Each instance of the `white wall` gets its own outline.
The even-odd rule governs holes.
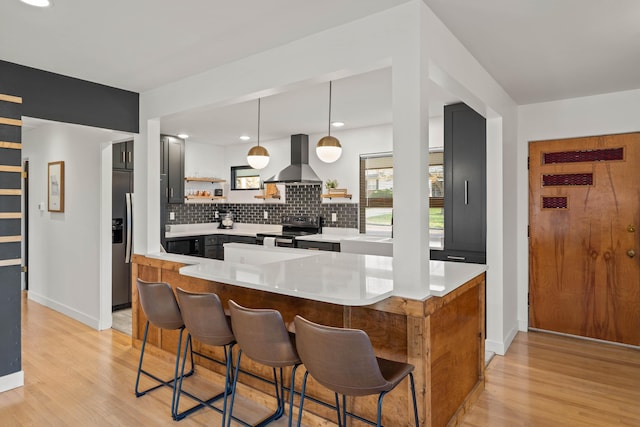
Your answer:
[[[83,126],[55,123],[49,123],[36,128],[23,130],[23,157],[30,161],[29,224],[29,298],[63,313],[96,329],[103,329],[111,326],[111,252],[110,231],[111,157],[110,141],[123,138],[127,135]],[[47,211],[47,163],[54,161],[65,161],[65,212],[57,213]],[[45,207],[43,211],[38,209],[39,204]]]
[[[633,132],[640,132],[640,90],[628,91],[535,104],[520,106],[518,110],[518,173],[517,177],[518,189],[518,208],[517,212],[518,224],[518,255],[517,259],[518,269],[518,318],[520,329],[525,331],[528,326],[528,310],[527,305],[528,281],[528,241],[526,233],[528,222],[528,173],[527,169],[528,145],[529,141]]]
[[[488,154],[486,179],[494,186],[488,199],[487,284],[487,348],[503,354],[518,329],[514,297],[516,292],[517,264],[510,260],[517,255],[517,190],[516,181],[517,111],[515,103],[421,0],[414,0],[397,7],[301,39],[175,82],[141,94],[141,135],[136,140],[136,161],[149,161],[135,169],[145,177],[136,181],[136,192],[145,202],[137,208],[136,217],[146,223],[136,229],[136,252],[156,251],[159,246],[159,214],[155,207],[159,205],[158,162],[149,160],[159,157],[157,121],[163,116],[209,105],[221,105],[253,99],[292,89],[308,83],[322,82],[392,65],[394,162],[398,161],[397,184],[404,183],[396,194],[400,206],[394,242],[407,256],[398,256],[403,268],[397,268],[394,258],[394,283],[428,288],[428,276],[424,276],[428,258],[427,233],[415,235],[416,227],[427,228],[428,214],[426,187],[428,132],[428,80],[431,80],[491,120],[492,137],[487,144],[497,155]]]

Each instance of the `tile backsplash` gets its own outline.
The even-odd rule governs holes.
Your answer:
[[[247,203],[187,204],[167,204],[167,211],[175,213],[175,219],[167,224],[189,224],[214,222],[214,210],[233,212],[235,222],[262,224],[280,224],[282,215],[315,215],[323,217],[323,227],[358,228],[358,203],[321,203],[322,185],[311,185],[287,184],[285,188],[286,194],[286,203],[281,204],[269,203]],[[331,222],[331,213],[336,213],[337,222]],[[264,219],[265,210],[268,214],[268,219]]]

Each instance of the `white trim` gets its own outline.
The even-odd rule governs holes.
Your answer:
[[[100,322],[99,324],[99,319],[90,316],[66,305],[34,292],[31,289],[28,293],[28,299],[34,301],[61,313],[78,321],[94,329],[99,330]]]
[[[0,393],[16,388],[24,386],[24,371],[21,370],[17,372],[0,377]]]
[[[640,346],[636,346],[629,344],[611,341],[582,336],[553,331],[536,328],[529,328],[529,331],[533,332],[546,333],[566,337],[589,341],[597,343],[613,345],[632,349],[636,350],[640,350]]]
[[[511,329],[502,342],[491,340],[485,340],[485,351],[490,351],[502,356],[506,355],[505,354],[518,332],[518,328],[515,327]]]
[[[528,325],[528,320],[519,320],[519,330],[527,333],[529,324]]]

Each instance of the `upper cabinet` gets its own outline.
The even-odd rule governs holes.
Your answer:
[[[184,203],[184,169],[185,141],[177,137],[161,135],[161,174],[166,174],[166,187],[162,189],[166,194],[168,203]]]
[[[486,263],[486,119],[463,103],[444,106],[444,171],[445,175],[444,186],[444,251],[432,251],[432,258],[437,259],[478,263]]]
[[[124,142],[113,144],[112,148],[112,152],[113,158],[112,165],[113,169],[128,170],[133,170],[133,140]]]

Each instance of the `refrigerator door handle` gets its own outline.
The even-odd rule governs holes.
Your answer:
[[[132,193],[126,193],[125,197],[126,205],[126,238],[125,259],[125,263],[131,263],[132,243]]]

